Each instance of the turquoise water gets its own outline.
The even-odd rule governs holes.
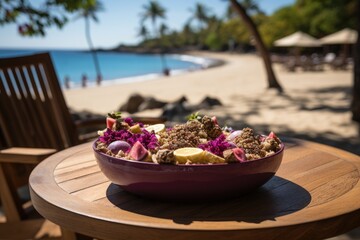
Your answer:
[[[145,78],[153,77],[162,74],[162,63],[159,55],[127,53],[107,52],[98,52],[98,57],[102,75],[104,80],[102,84],[109,84],[117,78],[117,82],[125,82],[132,81],[141,78],[133,78],[139,76],[147,76]],[[89,85],[95,84],[96,74],[93,59],[91,53],[87,51],[63,50],[49,50],[61,85],[64,86],[64,81],[65,77],[69,77],[72,86],[80,86],[81,78],[84,73],[87,76]],[[194,62],[180,60],[178,55],[167,55],[166,60],[167,66],[171,69],[172,73],[184,70],[195,69],[202,67]],[[29,55],[35,53],[44,52],[44,50],[20,50],[0,49],[0,58],[15,56]]]

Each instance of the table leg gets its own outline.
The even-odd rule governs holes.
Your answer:
[[[61,228],[62,239],[65,240],[77,240],[76,233],[67,229],[66,229],[62,227]]]

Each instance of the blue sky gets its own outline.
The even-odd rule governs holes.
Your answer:
[[[104,11],[97,13],[100,21],[97,23],[91,22],[93,42],[96,47],[109,48],[117,46],[119,43],[130,44],[135,44],[141,40],[137,35],[140,23],[140,18],[139,16],[143,9],[143,5],[147,4],[149,0],[134,0],[130,1],[120,0],[102,0],[104,7]],[[19,35],[15,24],[0,26],[0,48],[40,48],[63,49],[87,49],[87,45],[84,30],[84,19],[71,20],[61,31],[55,27],[48,30],[46,37],[23,37]],[[202,3],[210,8],[211,12],[219,16],[223,16],[228,2],[221,0],[157,0],[166,10],[166,23],[170,29],[180,30],[186,21],[190,18],[191,14],[190,9],[193,9],[197,2]],[[269,14],[280,7],[294,3],[294,0],[258,0],[257,2],[262,10]]]

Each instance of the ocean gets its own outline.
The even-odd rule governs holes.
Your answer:
[[[98,52],[98,57],[103,80],[101,85],[110,85],[116,83],[122,83],[152,79],[162,74],[163,69],[160,55],[152,54],[119,53],[117,52]],[[9,49],[0,49],[0,58],[26,55],[48,51],[51,55],[58,78],[62,87],[64,87],[64,78],[69,77],[71,87],[81,87],[81,79],[83,75],[87,76],[89,86],[96,84],[96,73],[92,55],[90,51],[64,50],[59,50]],[[210,62],[205,59],[186,55],[165,55],[166,63],[169,69],[171,75],[177,74],[181,72],[199,69],[207,66]]]

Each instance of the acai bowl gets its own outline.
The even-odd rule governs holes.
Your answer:
[[[209,201],[240,196],[263,185],[274,176],[280,165],[283,157],[284,145],[278,137],[271,131],[268,135],[256,134],[253,129],[247,127],[241,130],[233,130],[227,127],[220,127],[215,117],[192,115],[185,124],[177,124],[170,128],[166,128],[164,124],[147,125],[135,122],[130,118],[121,118],[121,113],[111,113],[107,119],[107,128],[98,132],[99,137],[93,144],[93,148],[98,165],[106,177],[113,183],[120,186],[123,190],[142,197],[164,200],[187,201],[193,201],[204,200]]]

